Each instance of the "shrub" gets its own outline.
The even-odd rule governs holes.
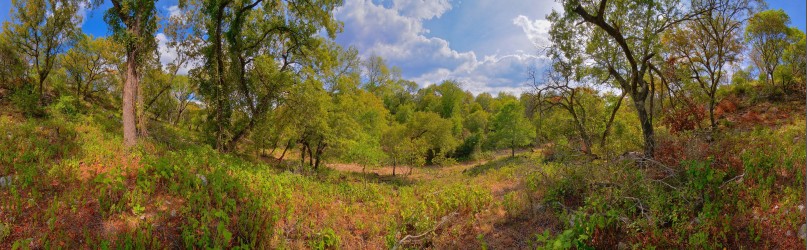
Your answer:
[[[49,108],[52,114],[53,113],[65,116],[69,118],[75,117],[79,112],[77,105],[77,99],[72,96],[67,95],[63,95],[53,104]]]
[[[321,231],[310,238],[309,245],[312,249],[333,249],[337,248],[340,242],[340,238],[336,234],[334,230],[330,228],[326,228]]]
[[[39,105],[38,106],[39,97],[32,85],[26,84],[14,90],[11,95],[10,99],[13,105],[20,109],[24,115],[29,116],[27,117],[41,116],[43,112]]]

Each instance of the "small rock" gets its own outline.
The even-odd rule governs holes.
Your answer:
[[[176,215],[176,211],[175,210],[171,210],[170,215],[172,216],[170,217],[175,217]]]
[[[804,205],[800,205],[799,204],[798,209],[800,212],[804,210],[805,206]]]
[[[793,231],[789,230],[787,231],[786,232],[786,236],[788,237],[792,236],[792,232]]]
[[[10,185],[11,181],[13,180],[13,176],[11,175],[7,176],[0,177],[0,187],[5,187],[9,185]]]
[[[142,215],[138,218],[141,220],[145,220],[145,215]]]
[[[799,231],[799,237],[802,239],[807,239],[807,224],[802,224]]]
[[[7,132],[7,137],[9,140],[13,139],[13,136],[11,132]]]
[[[201,174],[197,174],[197,176],[201,181],[203,185],[207,185],[208,182],[205,176]]]
[[[621,250],[630,249],[627,244],[623,242],[619,242],[617,245],[617,249]]]

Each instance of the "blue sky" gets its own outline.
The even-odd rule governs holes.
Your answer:
[[[448,79],[460,80],[464,88],[475,93],[485,92],[496,93],[504,91],[518,94],[525,89],[526,73],[531,67],[540,68],[545,65],[545,59],[540,56],[535,46],[546,45],[547,30],[550,24],[544,18],[552,9],[559,7],[555,0],[363,0],[345,0],[345,4],[335,11],[335,16],[345,24],[344,32],[338,35],[335,41],[344,46],[354,46],[358,48],[362,56],[378,55],[384,57],[389,65],[401,67],[404,78],[417,81],[422,87]],[[791,25],[805,29],[805,0],[772,0],[767,2],[771,9],[784,9],[792,19]],[[108,8],[109,2],[99,8],[84,12],[85,18],[82,28],[88,33],[97,36],[105,36],[110,32],[103,20],[103,11]],[[177,0],[159,0],[157,6],[161,16],[167,16]],[[9,0],[0,0],[0,21],[7,21],[11,5]],[[172,51],[161,48],[162,62],[168,62],[173,58]],[[163,43],[165,37],[158,34],[157,39]]]

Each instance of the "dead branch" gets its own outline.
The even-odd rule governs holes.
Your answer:
[[[455,217],[460,213],[454,212],[453,212],[448,215],[442,217],[439,223],[433,228],[421,234],[417,235],[407,235],[400,240],[392,249],[395,250],[399,248],[399,247],[408,243],[412,241],[418,241],[422,239],[431,233],[435,231],[454,217]]]

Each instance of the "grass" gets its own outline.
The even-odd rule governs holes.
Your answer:
[[[414,174],[395,176],[349,172],[326,168],[296,172],[248,157],[223,154],[199,143],[194,132],[154,122],[150,130],[152,137],[128,152],[123,148],[116,113],[103,110],[73,111],[69,107],[49,108],[44,118],[24,118],[11,108],[0,114],[0,149],[0,177],[10,177],[11,183],[0,187],[0,200],[0,248],[65,248],[252,248],[374,249],[395,247],[404,236],[427,233],[425,240],[403,244],[407,248],[463,248],[605,247],[619,245],[666,248],[732,248],[742,246],[757,248],[790,248],[804,244],[795,234],[805,218],[798,205],[804,204],[805,118],[797,115],[771,124],[744,126],[722,132],[712,144],[692,135],[662,135],[665,148],[659,149],[664,167],[652,166],[639,168],[634,164],[603,159],[590,161],[544,161],[541,150],[523,152],[512,158],[500,155],[483,161],[414,169]],[[441,220],[449,221],[436,229]]]

